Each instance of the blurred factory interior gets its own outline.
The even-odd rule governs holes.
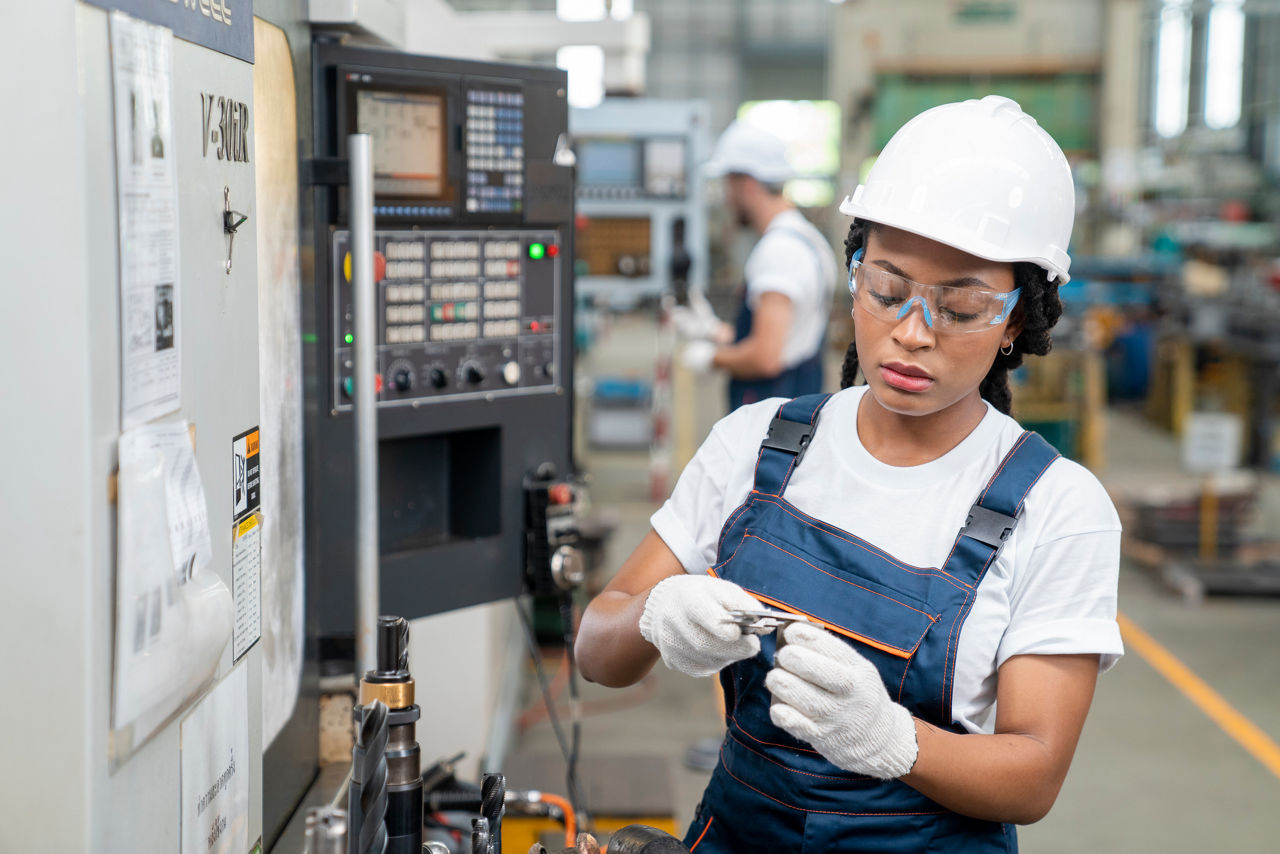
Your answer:
[[[729,413],[727,373],[694,360],[681,313],[733,322],[756,232],[741,226],[724,179],[704,170],[730,124],[767,131],[786,145],[782,198],[826,239],[836,276],[822,321],[822,391],[837,392],[853,326],[841,201],[861,185],[899,127],[934,106],[999,94],[1018,103],[1064,151],[1075,194],[1070,269],[1051,351],[1012,372],[1012,417],[1099,479],[1122,521],[1117,617],[1126,655],[1100,678],[1070,771],[1048,817],[1018,829],[1022,852],[1269,851],[1280,831],[1280,609],[1280,0],[183,0],[65,0],[30,4],[3,37],[11,71],[3,85],[17,121],[5,140],[6,362],[12,365],[2,484],[7,555],[0,631],[13,698],[0,713],[0,754],[12,770],[0,788],[0,852],[517,852],[565,849],[582,829],[617,851],[672,851],[693,822],[727,725],[717,679],[693,679],[662,664],[622,690],[591,683],[578,670],[572,639],[585,610],[633,552],[713,426]]]

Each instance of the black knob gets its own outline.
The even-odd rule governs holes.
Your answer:
[[[412,386],[412,374],[407,370],[398,370],[393,377],[393,383],[396,390],[403,393],[409,391]]]
[[[463,370],[463,375],[466,382],[474,385],[478,385],[484,381],[485,375],[482,369],[477,365],[473,363],[468,363]]]
[[[445,371],[439,368],[431,368],[429,375],[429,379],[432,386],[437,389],[442,389],[447,385],[448,379]]]

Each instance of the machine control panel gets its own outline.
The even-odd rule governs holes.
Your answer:
[[[419,406],[436,400],[555,392],[561,357],[556,326],[559,311],[560,244],[557,230],[376,230],[374,276],[378,292],[377,341],[378,358],[377,397],[380,406]],[[349,231],[334,231],[332,242],[334,352],[332,402],[333,411],[350,410],[353,390],[354,338]]]

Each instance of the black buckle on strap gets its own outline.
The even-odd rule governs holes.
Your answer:
[[[813,431],[813,424],[791,421],[775,416],[771,421],[768,434],[761,446],[795,454],[797,463],[802,459],[810,441]]]
[[[1017,523],[1016,517],[1006,516],[976,504],[971,507],[964,527],[960,532],[960,536],[967,536],[998,550],[1002,547],[1012,533]]]

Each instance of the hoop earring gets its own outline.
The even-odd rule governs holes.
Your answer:
[[[1003,347],[1000,348],[1000,353],[1005,356],[1010,356],[1013,351],[1013,342],[1011,341],[1007,344],[1008,349],[1007,350]]]

